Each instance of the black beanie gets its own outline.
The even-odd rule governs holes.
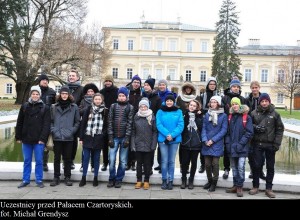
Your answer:
[[[41,74],[38,78],[38,82],[39,84],[41,80],[47,80],[49,84],[49,79],[47,75],[45,74]]]
[[[165,101],[170,100],[172,100],[175,104],[175,98],[173,94],[170,94],[166,96]]]
[[[153,91],[154,88],[155,82],[155,79],[154,78],[151,78],[147,79],[144,83],[150,84],[149,85]]]
[[[60,93],[64,92],[68,92],[66,93],[70,94],[70,90],[68,86],[65,85],[61,87],[60,92]]]

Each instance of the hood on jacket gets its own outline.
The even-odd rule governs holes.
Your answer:
[[[90,84],[86,84],[83,89],[83,93],[84,95],[88,93],[86,92],[90,89],[91,89],[95,92],[93,93],[98,93],[99,91],[98,87],[93,83],[88,83]]]
[[[216,84],[215,90],[214,91],[218,90],[217,89],[217,81],[215,77],[209,77],[207,81],[206,87],[206,91],[210,91],[209,90],[208,86],[211,81],[214,81]]]
[[[187,87],[191,88],[192,92],[191,90],[191,94],[196,95],[196,88],[195,87],[192,83],[186,82],[183,84],[181,90],[182,88],[182,93],[185,94],[185,90]]]

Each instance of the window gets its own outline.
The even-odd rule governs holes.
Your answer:
[[[144,39],[143,44],[143,49],[146,50],[151,50],[151,40],[149,39]]]
[[[188,40],[186,43],[186,48],[187,52],[192,52],[193,50],[193,41],[192,40]]]
[[[127,79],[132,79],[133,69],[131,68],[127,68]]]
[[[191,81],[191,70],[186,70],[186,81]]]
[[[62,86],[60,85],[56,85],[55,88],[55,92],[58,93],[59,93]]]
[[[164,79],[163,78],[163,73],[162,69],[156,69],[156,80]]]
[[[148,79],[148,77],[150,73],[150,72],[149,68],[144,68],[143,71],[143,79]]]
[[[282,93],[278,93],[277,96],[277,103],[279,104],[283,104],[284,100],[284,95]]]
[[[261,74],[261,82],[267,82],[268,80],[268,70],[266,69],[262,69]]]
[[[208,42],[206,41],[201,41],[201,49],[200,47],[201,51],[202,52],[208,52]]]
[[[12,84],[11,83],[7,83],[6,86],[6,94],[12,94]]]
[[[245,69],[244,72],[244,78],[245,82],[251,82],[251,80],[252,70],[250,69]]]
[[[277,74],[278,77],[277,82],[280,83],[284,83],[285,73],[284,75],[284,70],[280,69],[279,71],[278,69],[278,76]]]
[[[176,46],[177,42],[176,39],[170,39],[169,42],[169,51],[176,51]]]
[[[300,70],[295,70],[295,78],[294,76],[295,80],[295,83],[300,83]]]
[[[128,40],[128,50],[133,50],[133,40]]]
[[[247,98],[250,94],[250,92],[245,92],[244,95],[245,93],[244,97]]]
[[[162,51],[164,46],[164,41],[162,39],[158,39],[156,42],[156,47],[157,51]]]
[[[113,42],[113,48],[114,50],[118,50],[119,48],[119,40],[118,39],[114,39]]]
[[[206,72],[207,71],[203,70],[201,71],[200,72],[200,81],[202,82],[206,82]]]
[[[168,76],[169,75],[170,76],[170,80],[175,80],[176,76],[176,70],[174,69],[169,69],[168,73],[169,72]]]
[[[117,80],[118,76],[118,68],[113,68],[112,71],[113,78],[116,78]]]

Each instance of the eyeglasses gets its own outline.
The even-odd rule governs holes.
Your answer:
[[[134,82],[136,81],[133,82],[131,83],[140,84],[140,82]]]
[[[217,85],[215,84],[208,84],[211,85]]]

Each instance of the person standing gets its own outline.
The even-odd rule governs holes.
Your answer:
[[[114,84],[114,79],[112,75],[106,75],[104,78],[104,88],[100,90],[100,94],[102,94],[104,98],[105,102],[105,106],[108,110],[109,111],[112,104],[117,102],[118,96],[118,89]],[[108,150],[109,146],[108,145],[108,134],[104,135],[103,153],[102,158],[103,156],[103,163],[101,169],[101,171],[106,171],[109,163],[108,154],[109,156]]]
[[[136,153],[137,163],[137,182],[135,186],[136,189],[140,189],[142,186],[142,168],[144,165],[144,171],[145,175],[144,180],[144,184],[143,186],[146,191],[150,188],[149,179],[150,181],[150,172],[152,168],[151,162],[153,153],[152,152],[156,149],[157,141],[157,135],[156,120],[154,115],[151,109],[149,109],[149,102],[144,97],[139,103],[139,110],[134,117],[132,130],[131,141],[131,149]]]
[[[246,158],[248,154],[249,149],[250,141],[253,135],[253,126],[251,117],[248,114],[250,108],[246,105],[241,105],[240,99],[236,97],[231,99],[231,103],[230,114],[228,118],[229,124],[225,142],[227,151],[229,157],[233,175],[233,186],[225,191],[228,193],[236,193],[238,197],[243,197],[243,186],[245,179],[245,164]]]
[[[72,96],[74,100],[74,102],[79,108],[80,104],[80,103],[83,98],[83,88],[81,85],[80,76],[77,70],[73,69],[72,68],[68,74],[68,81],[67,85]],[[79,130],[78,128],[78,132],[74,134],[74,139],[72,149],[71,161],[72,160],[71,164],[71,168],[72,170],[76,168],[75,167],[74,161],[76,156],[78,146],[78,142]]]
[[[30,97],[26,103],[21,106],[17,119],[16,130],[15,138],[18,143],[22,143],[22,149],[24,161],[23,170],[23,175],[22,182],[17,188],[22,188],[27,186],[30,182],[30,177],[32,166],[32,155],[34,151],[35,163],[35,181],[38,187],[42,188],[44,187],[43,180],[43,155],[45,144],[47,142],[50,131],[50,115],[49,106],[45,105],[41,99],[41,91],[39,86],[32,86],[30,90]]]
[[[74,102],[73,96],[70,93],[69,86],[64,86],[60,89],[60,93],[57,99],[57,103],[51,107],[51,117],[53,114],[53,119],[51,118],[51,131],[53,139],[54,145],[54,178],[50,185],[51,186],[57,186],[60,182],[60,162],[62,156],[64,163],[64,167],[65,185],[72,186],[71,177],[72,154],[72,150],[74,139],[78,139],[75,135],[79,129],[80,123],[80,116],[78,106]]]
[[[120,188],[122,185],[122,181],[125,175],[125,170],[127,162],[128,152],[128,148],[130,144],[130,140],[132,131],[132,124],[133,120],[134,112],[133,106],[128,103],[128,91],[126,87],[121,87],[118,91],[118,98],[117,103],[111,105],[109,112],[108,123],[108,128],[109,144],[110,148],[109,153],[109,182],[106,186],[110,188],[114,186],[116,188]],[[118,168],[116,173],[116,157],[119,150],[119,163]]]
[[[83,171],[82,178],[79,184],[80,187],[86,185],[86,177],[89,163],[90,155],[93,159],[94,163],[93,162],[94,171],[93,169],[94,175],[93,186],[98,186],[98,176],[100,159],[100,155],[101,149],[103,145],[103,139],[104,135],[107,131],[107,125],[108,109],[105,108],[103,97],[100,93],[95,93],[93,96],[92,104],[85,109],[84,112],[81,123],[80,134],[80,142],[83,147]]]
[[[40,97],[44,104],[45,104],[50,107],[51,107],[51,105],[55,103],[56,92],[51,88],[49,86],[49,80],[48,76],[44,73],[42,73],[38,78],[38,84],[41,90],[41,97]],[[43,171],[47,172],[49,170],[48,165],[49,154],[49,150],[45,147],[44,151],[43,162]]]
[[[209,107],[208,111],[205,115],[203,122],[202,135],[201,133],[203,146],[202,147],[202,153],[205,159],[206,173],[208,181],[202,188],[207,189],[212,192],[215,191],[219,177],[219,157],[223,156],[224,150],[224,138],[227,132],[228,123],[227,119],[227,115],[225,114],[221,104],[221,96],[212,96],[209,102]]]
[[[175,159],[179,143],[183,140],[182,139],[181,134],[184,128],[183,114],[181,110],[175,106],[175,99],[173,95],[168,95],[165,100],[165,105],[162,105],[160,110],[158,110],[156,117],[156,121],[158,132],[158,141],[161,153],[161,161],[162,179],[162,183],[161,188],[164,190],[168,189],[169,190],[173,190],[173,185],[175,166]]]
[[[282,122],[280,114],[275,110],[275,106],[271,102],[270,96],[266,93],[262,93],[260,96],[258,101],[259,105],[255,111],[251,112],[251,116],[253,121],[254,130],[255,134],[252,140],[253,148],[254,163],[253,170],[253,188],[249,192],[250,195],[254,195],[258,193],[259,189],[259,179],[261,171],[263,160],[262,161],[263,154],[265,154],[266,160],[267,175],[266,176],[266,189],[265,194],[270,198],[275,198],[276,196],[272,189],[273,184],[273,180],[275,172],[275,154],[279,149],[282,141],[284,129],[284,125]]]

